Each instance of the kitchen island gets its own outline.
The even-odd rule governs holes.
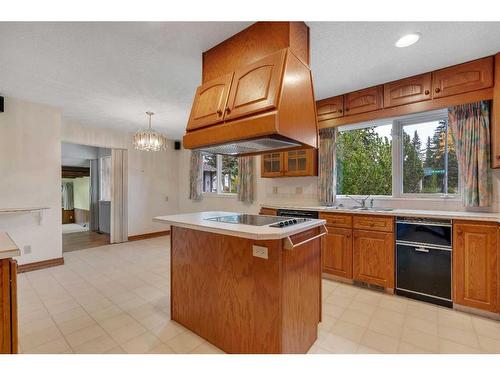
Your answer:
[[[228,212],[201,212],[157,217],[153,220],[171,225],[171,318],[228,353],[306,353],[317,338],[317,326],[321,319],[321,237],[324,233],[324,220],[310,220],[273,227],[271,223],[285,219],[259,215],[244,215]],[[231,218],[227,222],[213,218]]]

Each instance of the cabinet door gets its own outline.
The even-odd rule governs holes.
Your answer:
[[[187,128],[187,130],[192,130],[224,121],[223,120],[224,109],[227,103],[230,88],[233,75],[233,73],[228,74],[203,84],[197,88]]]
[[[323,272],[350,279],[352,279],[352,229],[338,228],[330,226],[326,226],[327,230],[327,234],[322,238],[322,268]]]
[[[225,120],[233,119],[254,113],[275,108],[278,103],[285,59],[286,55],[286,49],[277,52],[249,65],[235,71],[228,102],[225,112]]]
[[[318,122],[340,117],[344,116],[344,98],[342,95],[330,98],[321,100],[316,103],[317,111],[317,118]]]
[[[498,303],[497,299],[498,277],[497,264],[498,260],[497,237],[497,224],[486,224],[461,221],[455,223],[454,227],[453,268],[454,302],[458,304],[491,311],[497,312]]]
[[[394,238],[393,233],[375,232],[375,231],[353,230],[354,239],[353,244],[353,279],[388,288],[394,288]]]
[[[261,177],[278,177],[283,175],[283,153],[277,152],[275,153],[263,154],[261,157]]]
[[[383,107],[383,86],[377,86],[349,93],[345,95],[345,109],[346,115],[350,115],[372,111],[379,109]]]
[[[431,99],[431,73],[428,73],[389,83],[384,85],[384,108],[417,102]]]
[[[443,69],[433,72],[432,75],[433,97],[438,98],[491,87],[493,84],[493,57],[488,57],[482,59]]]
[[[284,153],[284,174],[291,177],[298,176],[312,176],[317,175],[317,151],[314,149],[308,149],[306,150],[299,150],[289,151]]]

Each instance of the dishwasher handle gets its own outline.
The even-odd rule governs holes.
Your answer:
[[[428,249],[424,247],[415,247],[414,250],[418,252],[429,253],[429,249]]]

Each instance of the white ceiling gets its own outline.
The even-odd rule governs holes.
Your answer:
[[[145,110],[152,110],[157,114],[153,119],[153,126],[166,132],[169,138],[180,139],[184,133],[194,92],[201,79],[201,52],[207,49],[246,27],[249,22],[204,22],[182,23],[178,22],[56,23],[13,23],[1,22],[0,27],[0,94],[51,105],[62,109],[64,118],[95,126],[133,130],[146,125]],[[319,99],[489,55],[500,51],[500,23],[447,23],[419,22],[415,23],[349,22],[307,22],[311,29],[311,56],[316,98]],[[400,35],[414,31],[422,33],[422,40],[416,45],[400,50],[393,45]]]

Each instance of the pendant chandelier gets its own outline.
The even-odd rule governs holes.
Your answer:
[[[160,151],[166,149],[167,140],[164,134],[155,130],[151,126],[151,118],[154,113],[149,111],[146,113],[149,118],[148,122],[149,124],[148,128],[139,131],[135,133],[133,140],[133,145],[135,149],[142,151]]]

